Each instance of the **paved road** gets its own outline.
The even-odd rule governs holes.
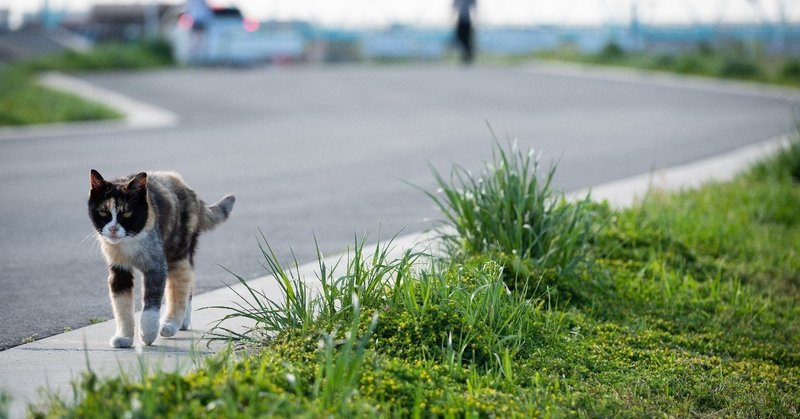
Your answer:
[[[556,184],[567,191],[705,157],[787,132],[792,126],[790,101],[764,95],[751,95],[701,87],[557,74],[549,69],[480,67],[469,69],[436,66],[336,67],[177,70],[85,75],[84,79],[180,114],[180,126],[164,129],[126,130],[111,134],[71,134],[0,140],[0,349],[15,346],[28,336],[42,337],[87,324],[91,317],[111,317],[106,288],[105,269],[85,211],[89,168],[96,168],[109,177],[149,169],[178,170],[205,200],[214,200],[231,191],[239,197],[231,221],[201,238],[197,267],[199,291],[215,288],[234,279],[220,265],[249,278],[263,274],[255,239],[260,228],[284,261],[290,260],[290,246],[300,263],[314,259],[314,235],[327,255],[340,251],[366,231],[373,242],[380,230],[382,238],[426,229],[437,214],[425,196],[404,182],[433,188],[428,164],[446,172],[452,161],[477,170],[490,152],[492,138],[486,126],[487,120],[499,135],[518,137],[522,147],[534,146],[548,160],[561,159]]]

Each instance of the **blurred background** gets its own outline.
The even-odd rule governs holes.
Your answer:
[[[98,43],[160,39],[169,46],[172,57],[179,63],[252,65],[261,63],[340,62],[368,60],[443,60],[452,52],[454,15],[452,0],[288,0],[236,1],[224,0],[188,2],[165,0],[126,1],[93,0],[0,0],[0,60],[7,62],[65,50],[85,50]],[[590,54],[645,51],[663,54],[673,54],[708,49],[732,48],[767,55],[800,56],[800,0],[561,0],[492,0],[478,2],[475,15],[477,51],[483,56],[525,56],[550,51]],[[202,2],[212,13],[198,12],[200,6]],[[202,19],[202,36],[194,29]]]

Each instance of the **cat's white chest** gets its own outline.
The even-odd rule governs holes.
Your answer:
[[[142,258],[142,245],[140,236],[137,236],[121,240],[115,243],[111,243],[105,240],[101,239],[102,247],[103,252],[109,264],[124,267],[138,267]]]

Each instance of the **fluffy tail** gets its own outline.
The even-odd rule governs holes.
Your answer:
[[[217,202],[207,207],[203,203],[201,221],[200,219],[199,227],[201,231],[206,231],[211,230],[223,222],[227,220],[233,208],[235,201],[235,195],[227,195]]]

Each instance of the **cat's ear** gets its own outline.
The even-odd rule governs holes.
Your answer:
[[[147,174],[144,172],[140,172],[139,174],[135,175],[131,181],[130,181],[126,187],[127,190],[132,191],[145,191],[147,187]]]
[[[94,191],[99,190],[105,187],[106,182],[100,174],[100,173],[93,169],[90,172],[90,190]]]

